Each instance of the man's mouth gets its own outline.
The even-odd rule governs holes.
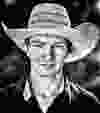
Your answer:
[[[41,63],[40,65],[44,67],[50,67],[54,66],[54,63]]]

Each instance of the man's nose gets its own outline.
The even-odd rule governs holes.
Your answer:
[[[53,46],[45,46],[42,50],[42,57],[45,58],[47,59],[45,60],[52,60],[54,57],[54,50]]]

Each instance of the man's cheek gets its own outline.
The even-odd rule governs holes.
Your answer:
[[[64,61],[64,56],[63,55],[61,56],[57,55],[59,56],[56,56],[56,63],[59,64],[63,63]]]
[[[34,49],[29,52],[29,56],[31,59],[32,60],[36,61],[35,60],[41,61],[40,60],[40,49]]]

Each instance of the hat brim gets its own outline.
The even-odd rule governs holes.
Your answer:
[[[37,34],[45,34],[45,33],[49,34],[53,34],[58,35],[66,39],[71,41],[73,46],[75,49],[76,50],[72,52],[72,53],[67,56],[66,57],[65,61],[66,63],[71,62],[82,59],[82,58],[86,56],[92,51],[95,46],[97,42],[97,34],[94,32],[87,31],[89,26],[88,25],[87,23],[79,25],[75,28],[69,28],[59,29],[55,28],[57,29],[49,28],[50,29],[44,28],[40,29],[40,28],[22,29],[6,29],[6,31],[5,31],[8,36],[15,42],[17,46],[23,50],[24,50],[24,40],[29,37],[33,36]]]

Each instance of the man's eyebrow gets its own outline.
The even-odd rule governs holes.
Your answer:
[[[56,41],[56,44],[65,44],[65,42],[61,41]]]
[[[32,40],[29,42],[34,43],[41,43],[41,41],[39,40]]]
[[[29,43],[33,44],[31,43],[36,44],[34,43],[39,44],[45,45],[45,42],[43,42],[39,40],[33,40]]]
[[[31,43],[47,43],[44,41],[36,40],[32,40]],[[55,44],[65,44],[65,42],[61,41],[56,41]]]

